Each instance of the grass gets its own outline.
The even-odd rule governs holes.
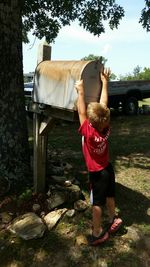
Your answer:
[[[143,99],[143,101],[139,101],[139,106],[141,107],[143,105],[150,105],[150,98],[145,98],[147,99]]]
[[[150,218],[147,211],[150,207],[150,144],[149,139],[150,133],[150,129],[149,125],[150,119],[149,115],[127,116],[113,115],[111,119],[111,136],[109,141],[110,149],[110,157],[115,169],[116,174],[117,188],[116,202],[118,211],[119,211],[124,222],[124,227],[120,233],[115,238],[111,237],[108,243],[96,248],[92,248],[88,246],[79,246],[75,245],[76,236],[84,234],[89,231],[91,217],[91,213],[90,209],[83,213],[78,213],[72,218],[66,218],[65,216],[55,229],[49,232],[47,231],[41,239],[25,241],[5,231],[0,230],[0,246],[1,244],[0,255],[1,260],[0,267],[6,267],[12,266],[19,267],[36,266],[43,267],[47,266],[66,267],[70,266],[91,267],[100,266],[101,262],[110,267],[124,267],[128,266],[133,267],[147,267],[148,262],[146,251],[144,251],[143,241],[135,242],[125,238],[124,230],[130,227],[136,227],[142,236],[150,236]],[[56,125],[49,134],[48,151],[48,159],[60,160],[72,164],[73,168],[67,175],[76,177],[80,181],[80,185],[88,202],[88,176],[81,149],[81,138],[78,133],[79,122],[67,122],[57,121]]]

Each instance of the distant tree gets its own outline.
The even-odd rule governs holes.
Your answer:
[[[113,73],[111,73],[110,78],[110,80],[116,80],[117,78],[117,76]]]
[[[138,66],[137,66],[133,69],[133,73],[129,73],[125,75],[122,75],[118,78],[121,80],[150,80],[150,68],[148,68],[144,67],[143,71],[141,70],[142,68]]]
[[[105,57],[101,56],[97,56],[93,54],[89,54],[89,55],[82,58],[81,60],[88,60],[86,61],[91,60],[97,60],[100,61],[105,67],[105,65],[107,61],[107,59]],[[110,80],[115,80],[117,77],[114,73],[111,73]]]
[[[138,80],[139,76],[141,69],[141,68],[138,64],[134,69],[133,71],[133,75],[135,78],[136,79],[137,78]]]
[[[150,68],[146,68],[145,66],[144,70],[139,73],[139,79],[142,80],[150,80]]]
[[[93,54],[89,54],[89,55],[82,58],[80,59],[83,60],[87,60],[85,61],[92,60],[97,60],[101,62],[101,63],[105,65],[105,64],[107,61],[107,59],[106,58],[102,56],[98,56]]]

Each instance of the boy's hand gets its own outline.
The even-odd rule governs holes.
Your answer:
[[[83,80],[79,80],[75,82],[75,90],[76,88],[78,95],[80,93],[84,93]]]
[[[102,82],[108,81],[111,74],[111,72],[110,68],[104,68],[104,70],[100,73],[100,77]]]

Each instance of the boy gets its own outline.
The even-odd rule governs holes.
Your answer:
[[[78,95],[77,104],[77,108],[79,116],[80,125],[79,132],[82,136],[82,145],[83,153],[88,171],[89,171],[90,186],[91,186],[90,198],[92,206],[92,232],[90,244],[93,245],[97,245],[106,241],[109,237],[109,233],[113,233],[116,232],[122,223],[121,219],[116,217],[115,212],[115,177],[112,165],[109,162],[108,142],[107,140],[109,136],[110,130],[109,125],[110,115],[110,111],[108,107],[108,82],[110,74],[110,69],[105,68],[100,75],[100,78],[102,82],[102,89],[101,93],[100,102],[92,102],[88,104],[87,109],[86,106],[84,96],[84,87],[83,80],[76,81],[75,85]],[[108,210],[109,220],[109,226],[106,232],[102,227],[102,206],[106,204]]]

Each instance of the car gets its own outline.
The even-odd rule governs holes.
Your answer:
[[[24,87],[25,97],[29,97],[32,98],[33,86],[33,82],[26,82],[28,83],[24,83]]]
[[[28,113],[29,111],[29,105],[32,99],[33,89],[33,82],[26,82],[28,83],[24,83],[24,88],[25,102],[25,109]]]

